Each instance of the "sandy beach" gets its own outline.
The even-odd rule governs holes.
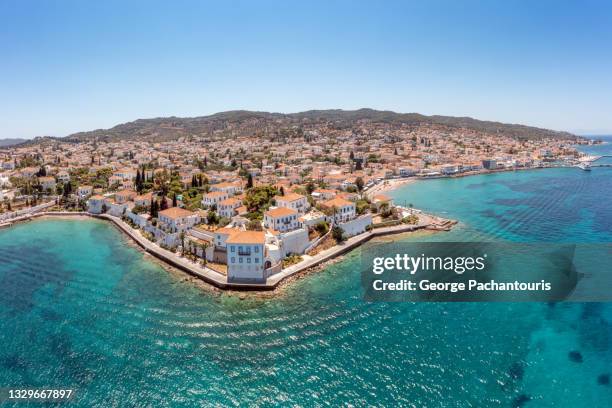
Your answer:
[[[401,186],[413,183],[417,181],[418,179],[414,177],[409,177],[411,178],[406,178],[386,180],[374,186],[364,193],[369,199],[376,195],[381,194],[385,192],[394,190]]]

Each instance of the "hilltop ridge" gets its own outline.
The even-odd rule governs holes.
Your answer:
[[[329,109],[325,110],[312,110],[290,114],[256,111],[238,110],[221,112],[206,116],[190,117],[162,117],[136,120],[120,124],[108,129],[100,129],[75,133],[63,138],[51,138],[47,137],[32,139],[34,143],[49,139],[79,142],[94,138],[101,141],[111,141],[137,139],[151,141],[173,140],[190,135],[202,136],[227,131],[227,135],[255,135],[266,132],[278,132],[284,128],[316,124],[344,128],[360,126],[368,122],[393,126],[421,126],[434,125],[447,127],[451,131],[455,129],[465,129],[481,131],[519,139],[539,139],[543,138],[562,139],[574,139],[579,137],[574,134],[518,124],[510,124],[492,121],[485,121],[467,117],[456,117],[436,115],[430,116],[414,113],[401,113],[364,108],[356,110]]]

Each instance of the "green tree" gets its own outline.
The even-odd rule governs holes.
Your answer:
[[[327,223],[328,222],[322,221],[317,224],[316,223],[315,229],[319,235],[319,236],[323,236],[324,235],[329,231],[329,227]]]
[[[218,223],[219,219],[219,218],[215,212],[213,211],[209,211],[207,215],[207,223],[211,225],[215,225]]]
[[[332,229],[332,236],[336,241],[337,243],[341,243],[344,239],[344,233],[342,229],[338,226],[334,226]]]
[[[360,193],[363,190],[364,186],[364,181],[362,177],[357,177],[356,181],[355,182],[357,188]]]
[[[315,188],[315,186],[313,182],[308,182],[306,185],[306,192],[310,195],[314,192]]]

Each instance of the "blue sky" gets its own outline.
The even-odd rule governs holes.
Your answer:
[[[166,116],[198,116],[226,110],[243,109],[285,112],[331,108],[355,109],[365,107],[406,112],[474,117],[586,133],[612,133],[612,5],[605,2],[521,1],[315,1],[301,2],[279,1],[251,2],[61,1],[0,0],[0,137],[64,136],[77,131],[104,128],[139,118]]]

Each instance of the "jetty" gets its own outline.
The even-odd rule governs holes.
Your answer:
[[[612,155],[601,155],[597,156],[586,156],[579,159],[580,164],[587,164],[590,168],[597,167],[612,167],[612,163],[595,163],[598,161],[603,158],[612,158]]]

